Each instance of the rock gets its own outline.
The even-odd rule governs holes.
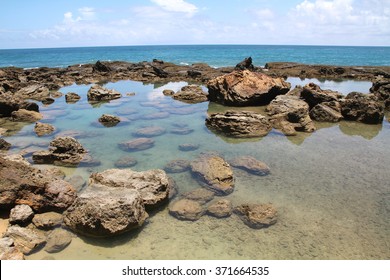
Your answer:
[[[45,244],[46,240],[45,236],[41,233],[36,230],[20,227],[16,225],[7,228],[9,229],[5,232],[4,237],[8,237],[14,240],[15,247],[19,249],[22,253],[27,255],[35,251]]]
[[[34,215],[34,213],[30,206],[26,205],[15,205],[15,207],[11,209],[9,219],[9,223],[12,224],[26,225],[27,224],[33,219]]]
[[[20,109],[24,109],[32,111],[39,112],[39,106],[35,103],[26,101],[12,94],[4,93],[6,94],[0,94],[0,117],[11,117],[12,112],[17,111]]]
[[[320,104],[315,105],[310,111],[310,115],[311,119],[322,122],[338,122],[343,119],[343,117],[341,113],[341,105],[337,106],[340,107],[339,110],[335,110],[334,107],[328,106],[329,103],[335,104],[335,103],[339,104],[339,102],[335,101],[331,102],[324,102]]]
[[[176,100],[191,104],[204,102],[208,101],[207,93],[204,92],[200,86],[194,85],[189,85],[181,88],[181,90],[175,93],[172,97]]]
[[[56,212],[44,212],[46,213],[39,214],[35,214],[32,220],[33,223],[38,229],[47,230],[55,228],[61,226],[61,225],[63,221],[63,215]]]
[[[172,203],[169,207],[169,213],[176,218],[182,220],[189,220],[194,221],[199,219],[204,213],[205,212],[200,203],[192,200],[186,199],[181,199]]]
[[[121,121],[119,117],[112,115],[107,114],[103,114],[98,120],[101,124],[107,127],[111,127],[115,126]]]
[[[81,98],[81,96],[76,93],[72,92],[70,92],[65,95],[66,104],[67,103],[74,103],[78,102]]]
[[[168,201],[169,191],[169,178],[163,170],[157,169],[139,172],[128,169],[110,169],[102,172],[90,174],[89,185],[94,184],[103,185],[112,188],[123,188],[136,190],[139,192],[144,204],[147,209],[155,208],[160,206]]]
[[[44,117],[43,116],[41,113],[24,109],[20,109],[16,111],[13,111],[11,114],[11,120],[17,122],[28,122],[32,123],[40,120]]]
[[[123,156],[114,163],[114,166],[118,168],[127,168],[135,166],[138,162],[134,157],[128,156]]]
[[[244,204],[239,206],[234,209],[234,213],[238,215],[245,224],[252,228],[258,229],[262,228],[267,227],[276,223],[277,219],[277,212],[275,208],[274,208],[272,204]]]
[[[70,183],[75,189],[78,193],[79,192],[86,186],[86,182],[84,178],[82,176],[78,175],[75,175],[68,178],[65,180]]]
[[[280,78],[272,78],[264,74],[252,72],[248,70],[236,71],[216,78],[209,81],[207,85],[209,92],[209,100],[223,105],[234,106],[244,106],[263,105],[267,104],[278,95],[287,93],[290,89],[291,85]]]
[[[297,131],[312,132],[316,129],[312,120],[309,115],[309,105],[304,101],[300,99],[296,96],[284,95],[277,97],[268,105],[266,109],[270,117],[270,121],[274,128],[281,130],[284,134],[289,135],[295,135]]]
[[[247,70],[245,69],[253,71],[254,69],[254,65],[252,63],[252,59],[253,58],[249,57],[247,58],[246,58],[235,66],[235,70]]]
[[[53,125],[44,123],[37,122],[34,127],[34,132],[40,137],[45,135],[49,135],[51,134],[55,131],[55,127]]]
[[[227,195],[233,192],[234,188],[234,183],[233,172],[229,164],[225,160],[218,156],[201,156],[197,159],[191,162],[191,169],[192,173],[201,185],[213,191],[218,195]]]
[[[2,138],[0,138],[0,150],[1,150],[5,151],[10,149],[11,148],[11,144],[7,142],[7,141]]]
[[[323,90],[317,85],[313,83],[308,83],[310,84],[305,85],[302,90],[301,92],[301,96],[309,105],[310,109],[319,104],[325,102],[337,101],[343,97],[343,95],[338,92],[329,90]]]
[[[113,188],[98,186],[93,186],[86,189],[67,210],[64,214],[64,222],[69,228],[78,233],[83,235],[95,237],[109,237],[131,231],[142,226],[148,216],[144,208],[143,201],[138,191],[124,188]]]
[[[266,136],[270,132],[272,128],[271,124],[269,122],[268,118],[260,114],[254,112],[244,111],[230,111],[230,110],[224,113],[215,113],[206,118],[206,125],[209,129],[217,131],[222,133],[227,136],[232,137],[239,138],[262,137]]]
[[[265,163],[258,160],[253,157],[249,156],[241,156],[235,158],[230,161],[229,162],[231,166],[242,169],[250,173],[260,176],[264,176],[269,174],[270,173],[270,169]]]
[[[40,213],[40,212],[53,210],[56,211],[63,211],[71,205],[77,196],[76,192],[70,184],[62,180],[45,176],[40,170],[33,167],[25,162],[13,161],[0,157],[0,187],[0,208],[10,209],[19,204],[24,204],[28,205],[36,212]]]
[[[154,71],[153,75],[154,74],[161,78],[165,78],[168,77],[169,74],[161,68],[157,67],[153,65],[152,64],[153,73]]]
[[[379,98],[383,100],[385,104],[385,106],[388,110],[390,107],[390,79],[382,78],[377,78],[373,83],[372,87],[370,88],[370,92],[374,94]]]
[[[72,239],[72,235],[67,231],[63,229],[59,228],[58,228],[56,229],[55,229],[49,234],[47,238],[47,242],[45,247],[44,250],[49,253],[54,253],[62,251],[64,249],[71,243]]]
[[[385,107],[383,101],[373,94],[366,94],[355,92],[350,92],[344,99],[340,100],[341,108],[341,113],[346,120],[351,120],[369,124],[377,124],[383,122]]]
[[[22,88],[15,93],[16,96],[20,96],[24,99],[30,99],[37,100],[41,101],[49,97],[50,97],[50,93],[49,89],[45,86],[41,84],[33,84]]]
[[[63,96],[63,93],[62,93],[58,91],[51,92],[51,97],[55,98],[59,98]]]
[[[186,135],[191,133],[195,130],[193,129],[191,129],[187,127],[181,127],[183,128],[176,127],[178,128],[174,128],[170,130],[170,133],[180,135]]]
[[[188,143],[184,144],[180,144],[178,147],[179,150],[182,151],[193,151],[199,149],[200,145],[199,144],[195,144]]]
[[[157,120],[167,118],[171,115],[167,112],[158,112],[156,113],[148,114],[141,117],[141,119],[146,120],[155,120],[155,119]]]
[[[151,126],[147,127],[141,128],[137,130],[132,134],[136,137],[154,137],[162,135],[165,133],[166,133],[166,129],[161,127],[155,126]]]
[[[88,101],[106,101],[120,98],[122,94],[117,91],[112,89],[111,90],[103,87],[99,85],[93,85],[89,90],[87,94]]]
[[[169,162],[165,165],[163,169],[168,173],[179,173],[187,171],[190,167],[190,162],[187,160],[181,159],[177,159]]]
[[[94,72],[108,72],[112,71],[111,67],[103,63],[98,60],[92,68]]]
[[[205,204],[213,199],[214,199],[215,193],[212,191],[208,190],[204,188],[198,188],[191,191],[182,194],[183,197],[187,199],[196,201],[203,205],[204,204]]]
[[[4,237],[0,239],[0,260],[24,260],[24,256],[22,252],[17,248],[14,245],[14,240],[8,237]]]
[[[187,70],[187,76],[192,77],[190,78],[194,78],[201,77],[202,76],[202,72],[200,71],[195,70],[191,69],[189,70]]]
[[[153,139],[147,138],[138,138],[136,139],[124,142],[119,143],[118,146],[121,149],[128,152],[145,150],[153,147],[155,142]]]
[[[168,96],[172,96],[176,93],[172,90],[166,89],[164,90],[163,91],[163,95]]]
[[[207,209],[207,214],[218,218],[222,218],[229,217],[232,213],[232,204],[229,200],[225,199],[222,199],[218,200],[209,205]]]

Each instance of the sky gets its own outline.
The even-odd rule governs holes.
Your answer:
[[[1,0],[0,33],[0,49],[58,47],[101,46],[191,44],[248,44],[271,45],[319,45],[390,46],[390,0],[143,0],[55,0],[15,0],[11,1]]]

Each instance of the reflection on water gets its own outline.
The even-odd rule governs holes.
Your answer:
[[[208,114],[229,109],[220,105],[204,103],[192,105],[181,103],[163,95],[163,89],[179,90],[186,83],[170,83],[166,85],[144,85],[138,82],[123,81],[104,85],[122,92],[123,97],[116,101],[93,106],[87,102],[86,96],[89,86],[72,86],[61,89],[62,93],[75,92],[83,97],[76,104],[66,104],[62,96],[55,103],[42,109],[46,121],[57,127],[57,134],[39,138],[32,132],[34,124],[23,126],[16,134],[7,136],[6,140],[14,145],[12,151],[46,149],[51,139],[57,135],[71,135],[77,138],[93,157],[102,161],[100,166],[89,168],[63,168],[68,176],[80,175],[86,180],[90,173],[114,167],[114,163],[124,156],[130,155],[139,162],[131,169],[140,171],[155,168],[162,168],[170,161],[176,159],[195,159],[201,152],[216,151],[228,160],[241,155],[250,155],[266,163],[271,169],[271,175],[261,177],[252,175],[242,170],[234,169],[236,190],[227,197],[236,205],[246,202],[253,203],[273,203],[279,213],[279,221],[267,229],[255,230],[245,226],[237,216],[221,219],[204,216],[196,222],[180,221],[170,216],[167,209],[153,214],[142,230],[111,239],[99,240],[76,236],[70,245],[61,252],[50,254],[42,250],[26,258],[31,259],[53,258],[58,259],[390,259],[389,185],[390,177],[388,170],[390,162],[390,126],[386,120],[383,125],[367,125],[349,122],[332,124],[316,123],[318,130],[313,133],[300,133],[293,137],[286,137],[275,130],[265,137],[248,141],[231,139],[211,133],[205,126],[204,121]],[[164,134],[154,137],[155,147],[146,150],[128,153],[119,149],[117,143],[134,139],[133,132],[146,126],[157,126],[166,130]],[[189,172],[171,174],[181,193],[200,187]],[[120,125],[108,128],[96,125],[96,121],[103,113],[120,116],[125,121]],[[179,151],[179,144],[199,144],[198,151]],[[265,108],[239,108],[257,111],[263,113]],[[348,82],[350,87],[359,86],[353,82]],[[126,96],[130,92],[135,92],[135,96]]]

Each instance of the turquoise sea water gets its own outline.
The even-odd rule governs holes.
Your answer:
[[[326,46],[288,46],[254,45],[185,45],[181,46],[137,46],[103,47],[63,48],[0,50],[0,67],[13,66],[25,68],[42,67],[64,67],[76,64],[94,63],[98,60],[125,61],[133,62],[150,61],[155,58],[178,64],[189,64],[203,62],[215,67],[228,66],[233,66],[246,57],[251,56],[256,66],[263,66],[266,62],[285,61],[312,64],[347,65],[358,65],[362,66],[369,65],[390,65],[390,47],[348,47]]]

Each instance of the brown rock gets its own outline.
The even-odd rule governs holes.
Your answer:
[[[221,199],[211,203],[207,209],[207,214],[218,218],[222,218],[229,217],[232,213],[232,204],[229,200],[223,199]]]
[[[274,208],[272,204],[244,204],[235,208],[234,211],[241,219],[247,225],[252,228],[258,229],[260,228],[267,227],[276,223],[277,219],[277,212],[275,208]]]
[[[81,98],[81,96],[76,93],[72,92],[70,92],[65,95],[66,104],[67,103],[74,103],[78,102]]]
[[[118,168],[127,168],[135,166],[138,162],[134,157],[128,156],[123,156],[114,163],[114,166]]]
[[[241,156],[235,158],[230,161],[229,162],[231,166],[242,169],[248,172],[256,175],[263,176],[267,175],[270,173],[270,169],[265,163],[258,160],[253,157],[249,156]]]
[[[98,120],[100,123],[107,127],[111,127],[115,126],[121,121],[120,118],[113,115],[105,114],[103,114]]]
[[[200,86],[194,85],[189,85],[181,88],[181,90],[175,93],[172,97],[176,100],[191,104],[204,102],[208,101],[207,93],[204,92]]]
[[[182,220],[189,220],[194,221],[199,219],[204,213],[205,212],[200,203],[192,200],[186,199],[181,199],[172,203],[169,207],[169,213],[176,218]]]
[[[23,122],[28,122],[32,123],[40,120],[44,117],[43,116],[41,113],[24,109],[20,109],[16,111],[13,111],[11,114],[11,119],[12,121]]]
[[[318,104],[313,107],[310,111],[310,117],[314,120],[322,122],[338,122],[343,119],[343,117],[341,113],[341,108],[339,112],[327,105],[330,102],[323,102],[325,103]]]
[[[11,148],[11,144],[7,142],[7,141],[2,138],[0,138],[0,150],[9,150]]]
[[[33,223],[37,228],[45,230],[54,229],[52,228],[58,227],[62,224],[63,220],[63,215],[55,212],[46,212],[41,214],[36,214],[32,220]]]
[[[17,248],[14,246],[14,242],[12,238],[6,237],[4,237],[0,239],[0,260],[24,260],[24,256],[22,252]]]
[[[154,137],[162,135],[166,132],[166,129],[161,127],[155,126],[150,126],[148,127],[140,128],[133,133],[134,136],[139,137]]]
[[[388,110],[390,107],[390,79],[388,78],[377,78],[373,83],[372,87],[370,88],[370,92],[374,94],[379,98],[384,101],[385,105],[385,106]]]
[[[55,130],[55,127],[50,124],[37,122],[34,127],[34,130],[37,135],[37,136],[42,137],[40,136],[48,135],[52,134]]]
[[[55,229],[49,234],[47,238],[47,242],[45,247],[44,250],[49,253],[54,253],[62,251],[64,249],[71,243],[72,239],[72,235],[67,231],[63,229],[59,228],[58,228],[56,229]]]
[[[170,173],[179,173],[187,171],[190,167],[190,162],[187,160],[181,159],[177,159],[169,162],[165,165],[163,169],[167,172]]]
[[[343,97],[343,95],[338,92],[329,90],[323,90],[317,85],[313,83],[308,83],[310,84],[305,85],[302,90],[301,93],[301,97],[308,103],[310,108],[312,108],[318,104],[325,102],[337,101]]]
[[[8,237],[12,239],[16,248],[20,250],[22,253],[27,255],[35,251],[45,244],[46,240],[45,236],[41,233],[36,230],[20,227],[16,225],[7,228],[9,229],[5,232],[4,237]]]
[[[33,219],[34,215],[34,213],[30,206],[26,205],[15,205],[15,207],[11,209],[9,219],[9,223],[12,224],[26,225],[27,224]]]
[[[99,85],[93,85],[89,90],[87,94],[88,101],[106,101],[120,98],[121,97],[121,93],[117,92],[119,91],[107,89]]]
[[[214,199],[215,193],[212,191],[208,190],[204,188],[198,188],[193,190],[182,194],[183,197],[187,199],[196,201],[203,205],[204,204],[205,204],[213,199]]]
[[[147,138],[138,138],[136,139],[124,142],[119,143],[118,146],[121,149],[128,152],[145,150],[153,147],[155,142],[153,139]]]

